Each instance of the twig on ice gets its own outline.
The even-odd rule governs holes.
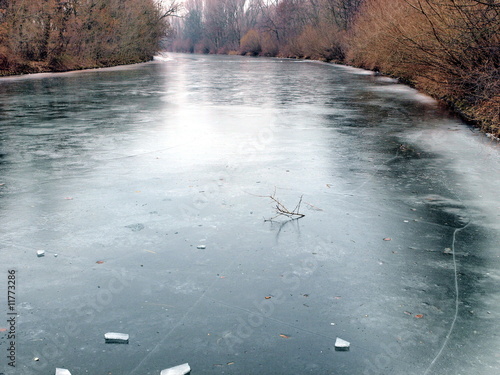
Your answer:
[[[293,219],[298,219],[303,217],[306,215],[299,212],[302,201],[303,196],[301,196],[299,201],[295,208],[291,211],[280,201],[276,198],[276,188],[272,195],[266,197],[271,199],[275,204],[275,208],[277,215],[269,219],[265,219],[265,221],[271,221],[276,218],[280,216],[284,216]]]

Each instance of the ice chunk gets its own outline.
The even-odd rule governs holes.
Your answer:
[[[190,373],[191,369],[188,363],[185,363],[180,365],[166,369],[162,370],[160,374],[161,375],[184,375]]]
[[[55,375],[71,375],[70,371],[66,369],[60,368],[56,368]]]
[[[45,251],[43,250],[38,250],[37,253],[37,257],[41,257],[45,256]]]
[[[107,332],[109,333],[105,333],[105,342],[108,343],[119,343],[128,344],[129,339],[129,335],[127,334],[121,333]]]
[[[206,247],[206,245],[199,245],[198,244],[197,249],[205,249]]]
[[[336,339],[335,346],[335,350],[338,351],[348,351],[350,346],[350,343],[347,341],[337,337]]]

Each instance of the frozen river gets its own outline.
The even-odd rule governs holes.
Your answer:
[[[53,374],[56,367],[69,369],[72,374],[158,374],[163,369],[189,361],[193,374],[333,374],[337,375],[406,374],[494,375],[500,373],[500,288],[500,146],[442,111],[431,99],[391,80],[346,67],[300,61],[229,56],[170,55],[150,63],[112,69],[0,79],[0,228],[0,371],[8,375]],[[299,220],[276,217],[272,196],[292,211],[301,199]],[[128,345],[104,343],[105,332],[129,333]],[[15,275],[15,300],[7,301],[9,275]],[[348,351],[334,350],[337,336],[351,343]]]

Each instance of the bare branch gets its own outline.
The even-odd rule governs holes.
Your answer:
[[[271,199],[275,204],[275,209],[277,215],[270,219],[264,221],[271,221],[276,218],[280,216],[284,216],[294,220],[301,218],[305,216],[305,214],[300,213],[300,207],[303,197],[301,196],[299,201],[295,208],[290,211],[281,201],[276,198],[276,188],[272,195],[266,196],[266,197]]]
[[[161,14],[160,16],[160,20],[170,17],[182,17],[178,14],[182,8],[182,4],[177,1],[179,0],[172,0],[165,8],[162,3],[161,0],[158,4],[158,6],[162,8]]]

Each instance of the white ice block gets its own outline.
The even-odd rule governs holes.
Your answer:
[[[185,363],[180,365],[166,369],[162,370],[160,374],[161,375],[183,375],[188,374],[191,370],[191,369],[188,363]]]
[[[109,333],[105,333],[105,342],[108,343],[121,343],[128,344],[129,339],[129,335],[127,334],[122,333],[108,332]]]
[[[43,250],[38,250],[37,253],[37,257],[41,257],[45,256],[45,251]]]
[[[335,350],[338,351],[348,351],[350,346],[350,343],[347,341],[337,337],[335,343]]]
[[[66,369],[60,368],[56,368],[55,373],[55,375],[71,375],[70,371]]]

